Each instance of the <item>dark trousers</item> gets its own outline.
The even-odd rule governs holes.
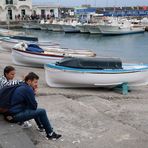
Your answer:
[[[45,129],[47,135],[48,134],[49,134],[53,132],[53,128],[52,128],[46,113],[46,110],[41,108],[39,108],[35,110],[29,110],[29,109],[14,115],[13,118],[15,122],[22,122],[27,121],[31,119],[34,119],[39,128],[42,127]]]

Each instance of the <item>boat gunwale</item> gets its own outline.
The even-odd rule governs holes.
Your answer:
[[[25,53],[33,55],[45,56],[46,57],[50,56],[51,58],[51,56],[54,57],[59,57],[64,58],[64,54],[63,56],[61,55],[48,54],[42,53],[33,52],[25,51],[14,48],[11,49],[19,52],[24,53]]]
[[[139,66],[142,65],[147,66],[147,67],[143,68],[141,68],[133,69],[135,68],[131,69],[106,69],[100,70],[96,69],[98,70],[90,69],[75,68],[60,66],[53,64],[45,64],[44,67],[50,69],[48,68],[53,68],[59,70],[71,72],[87,73],[100,74],[120,74],[131,73],[142,72],[147,70],[148,71],[148,66],[148,65],[144,64],[134,64]]]
[[[14,43],[16,44],[20,42],[27,42],[27,45],[29,42],[30,44],[42,44],[42,45],[39,46],[57,46],[60,45],[60,44],[57,43],[52,43],[52,42],[37,41],[36,43],[35,41],[25,41],[25,40],[17,40],[17,39],[5,38],[5,37],[0,39],[0,40],[2,40],[3,42],[7,42],[7,43]],[[44,43],[46,43],[44,44]],[[48,44],[50,44],[48,45]],[[42,43],[43,43],[43,44]]]

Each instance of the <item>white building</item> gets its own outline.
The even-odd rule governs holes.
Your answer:
[[[59,6],[54,4],[50,4],[44,5],[46,4],[42,5],[38,5],[40,4],[36,5],[33,5],[32,8],[32,12],[34,15],[38,15],[42,17],[46,16],[44,17],[50,16],[59,17],[59,11],[58,13],[59,7]]]
[[[32,13],[32,0],[0,0],[0,21],[7,21],[8,19],[11,20],[15,20],[15,17],[18,16],[23,17],[25,15],[29,15],[29,17]]]

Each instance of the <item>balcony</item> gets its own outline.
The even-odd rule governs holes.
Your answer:
[[[4,9],[7,10],[13,8],[13,9],[17,9],[17,1],[15,0],[5,0],[5,2]]]

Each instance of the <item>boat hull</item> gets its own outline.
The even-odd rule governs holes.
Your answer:
[[[90,34],[101,34],[101,32],[98,26],[99,25],[88,25],[87,28],[89,30]]]
[[[101,33],[101,34],[108,35],[120,35],[129,34],[144,33],[145,29],[146,28],[140,27],[133,27],[121,28],[118,26],[111,26],[103,25],[99,25],[99,26]]]
[[[52,24],[52,31],[57,32],[63,32],[64,31],[61,24]]]
[[[40,25],[38,24],[24,24],[22,27],[25,29],[30,29],[37,30],[41,30]]]
[[[12,49],[12,62],[17,65],[27,66],[34,67],[42,67],[45,65],[43,64],[55,62],[62,59],[64,57],[62,56],[46,55],[34,53],[29,52],[21,51],[14,49]]]
[[[48,30],[48,28],[47,24],[41,24],[39,25],[41,30]]]
[[[144,85],[148,84],[148,65],[146,69],[146,70],[129,71],[129,70],[125,72],[122,72],[122,70],[119,72],[110,72],[101,72],[101,70],[97,72],[94,72],[82,70],[70,70],[58,68],[52,64],[48,64],[44,66],[45,70],[45,77],[47,84],[51,87],[58,87],[73,88],[78,87],[76,88],[83,87],[108,87],[106,86],[113,87],[119,85],[119,84],[128,83],[129,87],[141,86]]]
[[[47,24],[47,30],[52,31],[53,24]]]
[[[75,27],[77,26],[68,25],[62,25],[62,27],[65,33],[79,33],[81,31],[77,28]]]
[[[87,25],[78,25],[76,26],[80,31],[82,33],[90,33],[88,29],[87,30]]]

